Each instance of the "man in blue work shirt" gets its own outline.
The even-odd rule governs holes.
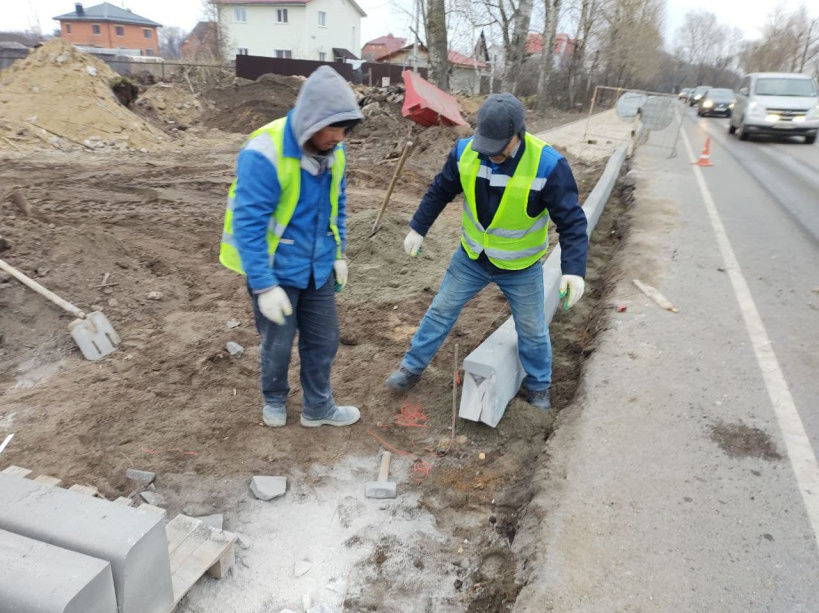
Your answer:
[[[294,337],[299,331],[300,377],[303,399],[300,423],[306,427],[351,425],[361,417],[357,407],[336,405],[329,380],[339,341],[339,328],[334,295],[347,283],[345,150],[342,142],[347,134],[363,117],[349,84],[331,68],[323,65],[306,80],[290,114],[255,131],[242,148],[238,158],[236,179],[231,187],[220,253],[221,264],[247,276],[247,286],[252,299],[257,331],[261,337],[260,358],[262,392],[264,397],[263,422],[272,428],[286,425],[285,403],[289,393],[288,370]]]
[[[490,95],[479,110],[475,137],[458,142],[449,155],[444,167],[431,184],[410,223],[411,229],[403,245],[410,257],[417,256],[427,232],[445,206],[460,193],[464,194],[461,247],[454,253],[440,288],[424,317],[399,368],[387,380],[387,385],[395,391],[405,391],[417,382],[450,331],[464,305],[491,281],[497,284],[509,302],[518,336],[519,357],[526,373],[523,383],[532,406],[545,410],[551,408],[550,395],[552,354],[545,313],[542,259],[548,247],[547,221],[553,218],[559,233],[562,273],[560,291],[568,309],[583,295],[588,245],[586,218],[578,202],[577,186],[567,161],[550,146],[525,131],[523,104],[511,94]]]

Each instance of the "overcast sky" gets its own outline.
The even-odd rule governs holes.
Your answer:
[[[793,9],[801,3],[796,0],[667,0],[666,38],[669,39],[680,25],[686,12],[696,8],[704,8],[715,13],[721,22],[742,28],[748,38],[755,38],[768,13],[779,3]],[[35,13],[44,34],[52,31],[59,25],[51,19],[57,15],[74,11],[74,2],[70,0],[1,0],[4,5],[0,11],[0,30],[26,30]],[[179,26],[187,31],[193,28],[202,15],[202,0],[111,0],[112,4],[129,8],[135,13],[168,26]],[[412,0],[357,0],[368,15],[362,22],[362,44],[366,41],[391,32],[397,36],[407,36],[407,16],[397,6],[402,5],[411,6]],[[819,15],[819,1],[807,0],[806,4],[813,15]],[[85,1],[86,6],[98,5],[98,1]],[[357,54],[359,50],[350,50]]]

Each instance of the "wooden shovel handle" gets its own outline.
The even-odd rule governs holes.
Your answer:
[[[407,140],[404,145],[402,152],[385,196],[373,227],[370,237],[374,236],[378,230],[382,219],[392,194],[394,190],[408,155],[413,145],[412,141]]]
[[[385,451],[382,456],[378,479],[379,482],[386,482],[388,479],[389,469],[391,458],[391,452]]]
[[[0,269],[6,272],[31,289],[80,319],[84,319],[86,315],[82,310],[63,299],[41,285],[4,261],[0,258]]]

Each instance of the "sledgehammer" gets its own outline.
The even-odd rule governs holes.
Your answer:
[[[390,451],[385,451],[382,457],[378,478],[378,481],[371,481],[366,484],[365,493],[366,497],[379,499],[396,498],[396,483],[388,481],[389,468],[391,457]]]

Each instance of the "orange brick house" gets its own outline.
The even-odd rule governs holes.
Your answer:
[[[124,49],[139,50],[141,56],[159,56],[159,44],[157,32],[160,24],[108,3],[104,3],[85,9],[81,3],[76,3],[74,12],[55,17],[60,23],[60,37],[75,45],[90,46],[107,49]]]

